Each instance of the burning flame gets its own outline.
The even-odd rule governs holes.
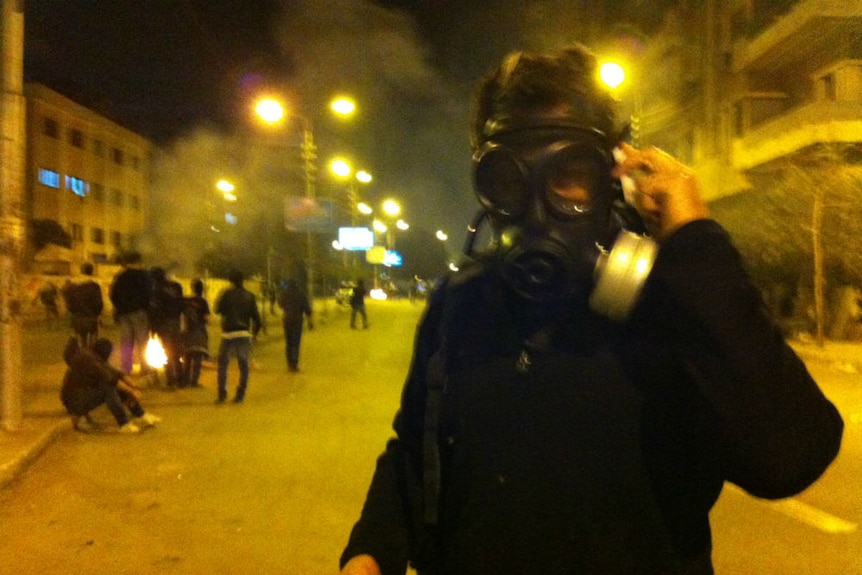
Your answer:
[[[164,348],[158,336],[152,334],[147,343],[145,353],[145,357],[147,364],[156,369],[163,368],[167,362],[167,356]]]

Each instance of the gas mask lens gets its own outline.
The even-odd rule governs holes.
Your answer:
[[[551,212],[561,217],[573,217],[589,211],[602,186],[607,184],[609,166],[597,149],[565,142],[558,142],[553,145],[530,151],[517,151],[501,145],[490,145],[477,153],[474,172],[475,186],[479,200],[488,211],[507,218],[519,218],[531,203],[541,196]]]
[[[523,211],[529,196],[527,171],[512,151],[502,147],[490,147],[482,152],[478,158],[474,172],[475,186],[479,200],[484,207],[497,214],[506,217],[518,217]]]
[[[581,148],[575,147],[567,147],[557,153],[546,169],[546,198],[553,211],[564,216],[572,216],[588,212],[592,204],[593,198],[601,185],[603,180],[601,169],[603,165],[594,153],[590,154]]]

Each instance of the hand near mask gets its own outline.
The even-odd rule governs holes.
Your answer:
[[[627,189],[626,199],[635,207],[651,235],[658,241],[662,242],[678,229],[689,222],[708,218],[708,210],[700,195],[699,185],[693,171],[675,158],[655,147],[640,150],[622,142],[619,148],[622,153],[618,155],[618,163],[614,171],[614,176],[624,181],[629,177],[634,184],[634,189]],[[630,188],[624,182],[624,188]]]

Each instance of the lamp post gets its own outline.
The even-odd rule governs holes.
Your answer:
[[[616,62],[610,61],[601,64],[599,71],[600,80],[614,92],[622,85],[626,82],[627,74],[622,65]],[[640,144],[642,109],[641,93],[637,84],[633,82],[633,112],[629,115],[632,143],[637,148]]]
[[[315,163],[316,157],[316,148],[314,141],[312,126],[310,120],[304,116],[295,113],[289,115],[300,122],[301,128],[302,142],[300,146],[303,163],[304,187],[304,197],[312,203],[316,198],[315,179],[316,167]],[[258,116],[266,123],[272,125],[280,124],[285,119],[286,113],[281,103],[271,98],[264,98],[257,103],[255,110]],[[314,243],[311,229],[306,229],[306,270],[307,292],[311,302],[314,298]]]
[[[301,152],[301,158],[303,162],[304,184],[304,196],[312,205],[316,199],[315,177],[316,171],[317,148],[315,144],[311,120],[305,116],[294,113],[287,114],[282,103],[273,98],[262,98],[255,106],[255,110],[259,118],[268,124],[273,125],[281,124],[287,116],[300,122],[302,135]],[[314,298],[314,278],[315,256],[312,230],[308,227],[306,231],[306,258],[307,292],[312,302]],[[345,118],[350,116],[355,112],[356,106],[352,99],[342,96],[331,100],[330,108],[334,114]]]

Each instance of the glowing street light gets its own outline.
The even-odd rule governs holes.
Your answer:
[[[437,230],[436,234],[435,235],[437,239],[444,242],[448,240],[448,235],[442,230]]]
[[[400,218],[396,223],[396,227],[400,230],[405,231],[409,228],[409,224]]]
[[[373,209],[367,204],[363,202],[359,202],[357,205],[357,210],[361,213],[365,215],[369,215],[373,213]]]
[[[625,71],[621,65],[615,62],[606,62],[602,64],[601,63],[599,75],[602,82],[612,89],[615,89],[621,85],[625,80],[626,75]]]
[[[379,220],[374,220],[372,226],[374,230],[380,233],[386,233],[388,229],[388,228],[384,223]]]
[[[334,113],[343,117],[352,115],[355,111],[356,107],[355,103],[352,99],[345,97],[338,97],[331,102],[330,107]]]
[[[280,102],[271,98],[264,98],[259,100],[255,107],[255,110],[258,116],[265,122],[271,124],[275,124],[281,122],[285,115],[285,110]]]
[[[372,178],[371,174],[364,170],[361,170],[356,173],[356,179],[362,183],[367,184],[371,182],[373,178]]]
[[[400,214],[401,209],[399,204],[393,200],[386,200],[383,204],[383,210],[387,215],[392,216],[396,216]]]
[[[341,177],[346,177],[350,175],[352,171],[351,165],[345,161],[341,159],[334,159],[330,164],[330,169],[336,176]]]

